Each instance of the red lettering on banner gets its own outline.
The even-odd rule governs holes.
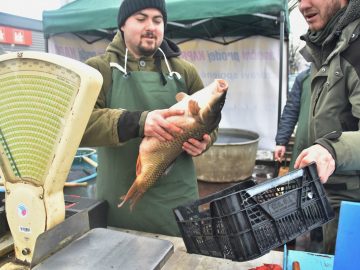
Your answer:
[[[18,29],[9,27],[1,26],[0,27],[0,43],[13,44],[29,46],[32,45],[32,32],[28,30]]]

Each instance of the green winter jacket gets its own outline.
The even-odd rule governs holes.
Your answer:
[[[89,146],[93,147],[100,146],[115,146],[125,142],[133,137],[143,137],[143,129],[147,112],[139,112],[139,117],[129,117],[122,122],[120,118],[128,112],[122,109],[111,109],[106,107],[106,96],[112,84],[112,74],[110,66],[110,62],[114,62],[123,67],[125,66],[124,60],[126,47],[120,31],[119,31],[107,48],[105,54],[91,58],[86,63],[91,66],[100,71],[103,76],[103,85],[95,105],[95,107],[89,121],[84,135],[82,139],[81,146]],[[161,47],[167,57],[172,70],[178,72],[184,78],[186,85],[186,89],[182,89],[185,93],[191,94],[203,88],[204,86],[193,64],[183,59],[179,58],[180,50],[177,45],[166,39],[163,40]],[[166,75],[168,72],[162,55],[159,51],[152,57],[144,57],[140,59],[135,59],[130,52],[128,54],[127,71],[156,71],[160,72],[160,68],[156,66],[156,59],[158,57],[162,73]],[[125,136],[126,139],[121,140],[121,135],[119,139],[119,130],[125,132],[132,131],[132,136]],[[216,139],[216,132],[211,133],[212,141]],[[146,61],[146,67],[141,67],[141,61]],[[134,129],[134,124],[140,127]],[[134,134],[133,130],[136,130],[136,134]]]
[[[312,92],[309,125],[309,142],[320,144],[329,150],[336,162],[336,169],[333,175],[329,179],[327,183],[332,184],[337,183],[346,184],[348,189],[354,189],[359,188],[360,182],[360,134],[359,130],[360,108],[360,23],[360,19],[357,18],[345,26],[335,39],[331,52],[322,59],[316,51],[308,44],[302,51],[304,58],[308,61],[313,63],[311,74],[311,90]]]

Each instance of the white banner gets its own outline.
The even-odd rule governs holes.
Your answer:
[[[260,36],[256,36],[241,40],[227,45],[223,45],[212,42],[201,40],[193,40],[180,44],[182,51],[182,57],[193,63],[197,68],[201,77],[206,85],[210,83],[215,79],[219,78],[227,80],[229,84],[229,89],[223,111],[220,127],[227,128],[235,128],[244,129],[257,132],[260,136],[259,149],[269,150],[273,150],[275,146],[275,138],[277,127],[279,88],[279,70],[280,58],[279,54],[280,48],[280,44],[279,40]],[[284,72],[283,79],[283,98],[282,105],[284,105],[286,94],[286,73]],[[284,60],[284,68],[286,65],[286,60]]]
[[[50,37],[48,41],[48,52],[72,58],[78,60],[82,62],[86,61],[87,59],[93,56],[104,53],[106,48],[109,43],[109,41],[105,39],[98,40],[90,44],[86,42],[78,37],[72,34],[68,33],[58,34]],[[95,40],[95,37],[86,36],[85,39],[90,40]]]

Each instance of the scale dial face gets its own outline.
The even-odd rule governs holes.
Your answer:
[[[32,182],[37,185],[42,185],[48,170],[50,166],[49,162],[54,154],[54,147],[65,124],[63,120],[70,113],[72,101],[75,97],[80,85],[80,78],[77,74],[70,70],[57,64],[36,59],[26,58],[17,58],[0,62],[0,141],[5,152],[9,160],[13,172],[15,176]]]

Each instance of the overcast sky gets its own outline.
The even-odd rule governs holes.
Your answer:
[[[26,17],[39,20],[42,20],[42,14],[43,10],[47,10],[58,9],[60,6],[61,0],[0,0],[0,12],[8,13],[13,14],[19,16]]]
[[[294,38],[298,38],[301,36],[299,35],[305,34],[308,28],[308,26],[304,18],[298,9],[299,8],[295,8],[291,13],[290,18],[290,31]]]

